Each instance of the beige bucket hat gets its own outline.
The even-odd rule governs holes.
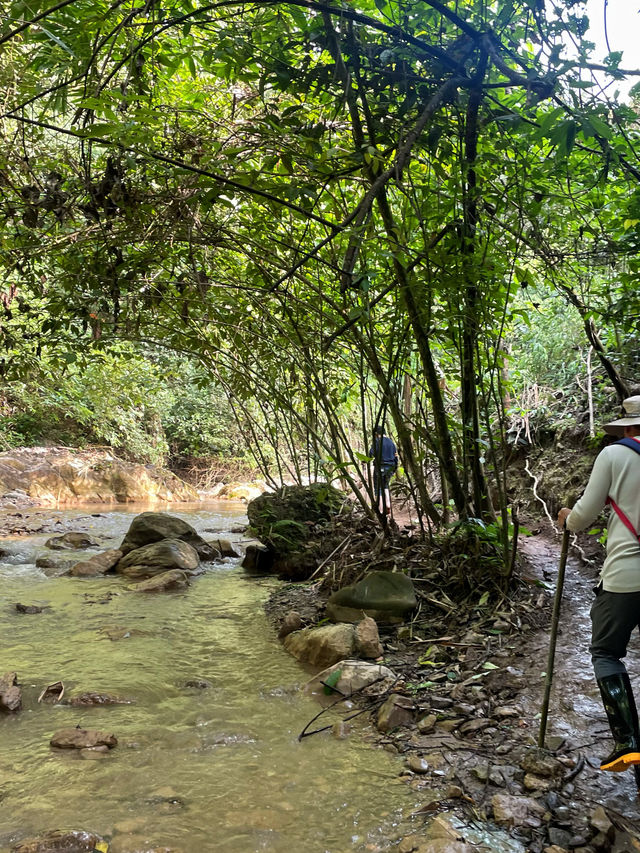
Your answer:
[[[640,395],[636,395],[623,400],[622,407],[626,417],[622,418],[604,425],[604,431],[609,434],[619,438],[624,436],[624,428],[627,426],[640,426]]]

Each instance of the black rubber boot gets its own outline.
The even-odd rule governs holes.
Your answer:
[[[599,679],[598,684],[611,731],[615,742],[613,751],[600,765],[601,770],[620,772],[640,763],[640,738],[637,711],[629,677],[627,673],[620,673]]]

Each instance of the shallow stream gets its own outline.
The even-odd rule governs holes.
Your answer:
[[[16,671],[23,690],[23,710],[15,715],[0,715],[0,851],[5,852],[20,839],[54,829],[92,829],[110,841],[109,853],[131,853],[156,846],[189,853],[249,853],[253,851],[323,853],[385,849],[402,809],[411,808],[410,793],[399,780],[400,760],[365,743],[357,734],[344,741],[323,734],[298,741],[298,735],[319,707],[299,690],[309,674],[281,648],[261,608],[276,580],[247,578],[235,558],[210,566],[185,592],[144,595],[127,590],[127,581],[117,576],[95,579],[48,577],[34,564],[37,556],[69,556],[43,547],[52,533],[1,540],[0,585],[2,592],[2,636],[0,672]],[[119,544],[139,506],[113,510],[93,506],[51,513],[61,530],[87,531],[100,541],[100,548],[73,554],[78,560]],[[242,509],[219,503],[166,509],[190,522],[206,539],[242,537],[227,531],[245,520]],[[119,745],[101,760],[83,760],[75,750],[53,750],[48,742],[56,730],[76,726],[115,733]],[[62,679],[69,697],[85,691],[106,691],[130,700],[132,704],[82,708],[36,702],[44,686]],[[41,614],[20,614],[15,603],[46,606]],[[211,683],[206,689],[184,686],[193,679]]]

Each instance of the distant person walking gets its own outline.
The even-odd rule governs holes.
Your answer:
[[[623,661],[632,632],[640,623],[640,395],[624,399],[623,407],[626,417],[604,425],[604,430],[620,440],[604,448],[596,458],[585,492],[572,509],[564,507],[558,512],[558,522],[572,531],[581,531],[591,525],[606,505],[613,507],[609,517],[605,560],[595,592],[596,596],[591,609],[592,629],[591,655],[595,673],[614,742],[612,753],[601,762],[600,769],[618,772],[640,763],[640,735],[637,712],[630,680]]]
[[[376,426],[374,430],[373,443],[368,454],[373,458],[373,479],[375,499],[380,512],[388,515],[391,511],[389,484],[391,477],[398,468],[398,457],[396,445],[389,437],[385,436],[383,426]]]

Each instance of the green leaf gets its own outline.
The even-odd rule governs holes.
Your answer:
[[[324,680],[324,695],[330,695],[335,694],[336,691],[331,688],[335,688],[342,675],[342,669],[337,669],[328,675]]]

